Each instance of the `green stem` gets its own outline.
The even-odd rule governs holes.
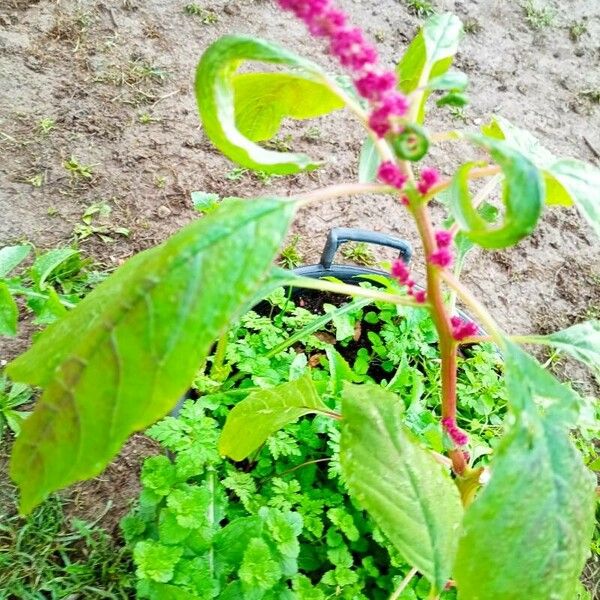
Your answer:
[[[323,279],[316,279],[301,277],[290,280],[289,285],[301,288],[312,289],[339,294],[358,297],[362,297],[387,302],[393,304],[422,308],[428,308],[428,304],[422,304],[418,303],[408,296],[403,296],[380,291],[375,289],[361,287],[342,283],[338,283]]]
[[[392,594],[388,600],[397,600],[418,572],[416,568],[412,568],[401,582],[396,590]]]
[[[219,382],[222,369],[225,359],[228,342],[228,338],[229,330],[227,330],[218,340],[216,349],[210,373],[211,378]]]
[[[291,196],[290,200],[297,202],[302,206],[319,201],[327,200],[343,196],[367,194],[396,194],[397,190],[395,188],[377,183],[368,184],[366,183],[350,183],[348,184],[337,184],[302,194]]]

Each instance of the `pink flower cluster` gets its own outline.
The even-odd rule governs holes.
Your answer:
[[[471,321],[465,320],[458,316],[453,316],[450,320],[452,328],[452,335],[455,340],[460,341],[472,336],[476,336],[479,332],[477,325]]]
[[[432,264],[442,268],[447,268],[452,266],[454,258],[451,248],[453,237],[451,232],[446,230],[439,230],[435,232],[435,237],[437,249],[430,254],[429,259],[430,264]]]
[[[407,176],[393,161],[383,161],[379,167],[378,172],[378,177],[382,182],[398,189],[401,189],[407,181]]]
[[[393,277],[397,279],[400,284],[407,287],[407,293],[414,298],[415,301],[421,304],[426,302],[426,294],[425,290],[419,289],[415,289],[415,281],[411,278],[409,269],[401,259],[396,259],[392,265],[391,273]]]
[[[454,418],[448,417],[444,417],[441,421],[442,425],[444,429],[455,444],[459,446],[465,446],[468,442],[468,437],[466,433],[458,427],[456,422]]]
[[[420,175],[420,179],[417,185],[417,189],[422,195],[426,195],[440,180],[440,175],[438,171],[434,168],[429,167],[423,169]]]
[[[354,71],[355,75],[354,81],[359,94],[372,103],[372,112],[369,118],[369,125],[379,137],[383,137],[394,128],[394,118],[401,117],[408,111],[409,104],[405,96],[396,91],[397,79],[394,72],[383,69],[377,65],[379,59],[377,51],[373,45],[366,40],[361,29],[349,25],[347,15],[335,7],[332,0],[278,0],[280,7],[293,13],[306,24],[312,35],[329,38],[329,52],[338,59],[342,65]]]

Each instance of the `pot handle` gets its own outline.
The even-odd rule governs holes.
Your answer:
[[[341,244],[351,241],[358,242],[362,242],[384,246],[399,250],[399,258],[407,265],[410,261],[413,253],[411,245],[405,240],[381,233],[355,228],[346,228],[338,227],[330,230],[320,261],[321,266],[325,269],[330,269],[332,265],[335,255]]]

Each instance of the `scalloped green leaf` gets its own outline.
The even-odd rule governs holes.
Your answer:
[[[300,378],[275,387],[254,392],[238,403],[229,413],[219,440],[219,450],[222,455],[231,457],[233,460],[240,461],[246,458],[255,451],[274,433],[286,425],[295,421],[303,415],[319,412],[329,412],[328,408],[322,401],[309,374]]]
[[[400,90],[408,94],[445,74],[451,66],[463,34],[463,26],[459,18],[449,13],[432,16],[426,20],[422,28],[406,50],[397,67]],[[418,116],[418,122],[422,123],[424,119],[424,110],[427,99],[431,93],[431,89],[426,89],[421,100]]]
[[[312,79],[295,74],[277,73],[249,73],[237,75],[233,80],[235,103],[236,126],[240,132],[253,142],[268,140],[276,135],[283,119],[287,117],[299,120],[315,118],[345,107],[344,101],[327,86]]]
[[[442,590],[451,573],[463,511],[459,493],[449,474],[417,440],[404,424],[402,419],[403,403],[396,395],[373,384],[356,385],[346,384],[343,391],[342,410],[342,429],[340,457],[344,478],[352,495],[367,511],[406,561],[420,571],[432,584],[435,589]]]
[[[585,467],[581,457],[569,439],[568,428],[573,408],[570,390],[558,382],[533,359],[514,344],[507,342],[505,348],[507,388],[516,421],[498,449],[491,465],[492,477],[465,514],[454,574],[459,593],[459,600],[541,600],[574,598],[579,575],[584,566],[594,528],[595,476]]]
[[[339,90],[335,90],[321,69],[311,62],[264,40],[241,36],[224,36],[209,46],[202,56],[196,70],[195,90],[200,116],[206,135],[223,154],[240,165],[274,174],[290,174],[317,168],[319,165],[304,154],[268,150],[256,144],[243,134],[236,124],[236,112],[235,93],[236,81],[241,77],[235,72],[244,61],[255,61],[287,66],[301,71],[298,77],[313,81],[317,84],[329,86],[332,94],[339,93],[340,99],[345,95]],[[289,108],[288,102],[282,99],[283,107]],[[241,118],[238,105],[237,121]],[[298,80],[293,79],[294,85],[298,85]],[[276,113],[281,115],[281,109]]]
[[[22,512],[28,512],[49,493],[77,481],[97,475],[114,456],[131,433],[144,428],[163,416],[173,407],[189,385],[212,343],[235,317],[248,307],[249,298],[264,285],[273,259],[284,236],[294,211],[293,203],[267,198],[253,201],[232,199],[225,201],[211,214],[190,224],[159,246],[136,255],[103,282],[67,315],[46,329],[31,348],[7,367],[11,379],[45,387],[44,392],[14,446],[11,462],[11,476],[20,487]]]
[[[515,244],[533,231],[542,212],[544,201],[544,191],[543,180],[537,167],[525,156],[505,142],[480,135],[472,135],[468,139],[488,150],[494,160],[502,169],[504,176],[503,184],[504,188],[503,200],[505,207],[504,219],[500,225],[491,225],[473,205],[468,185],[470,171],[478,163],[467,163],[458,168],[452,181],[450,207],[454,217],[466,236],[472,241],[485,248],[504,248]]]

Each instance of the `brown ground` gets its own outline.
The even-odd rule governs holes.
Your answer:
[[[284,131],[292,136],[292,146],[329,163],[315,174],[263,182],[247,173],[233,180],[232,165],[211,146],[199,128],[192,86],[194,68],[200,55],[212,40],[228,32],[253,34],[276,41],[334,69],[318,43],[308,39],[302,27],[265,0],[199,0],[195,3],[216,15],[218,21],[184,13],[185,0],[0,0],[0,245],[28,240],[43,249],[72,241],[85,209],[93,203],[106,202],[113,208],[108,221],[94,223],[107,227],[112,243],[93,236],[80,244],[84,252],[106,267],[114,267],[134,253],[159,242],[194,217],[189,197],[193,189],[242,196],[279,192],[284,194],[329,183],[354,179],[362,134],[343,113],[311,123],[289,125]],[[479,126],[496,112],[536,133],[550,150],[599,164],[600,110],[598,97],[585,92],[600,90],[600,6],[597,0],[554,1],[557,13],[550,27],[537,31],[527,24],[520,3],[501,0],[434,1],[438,10],[452,10],[470,25],[456,64],[470,75],[472,103],[463,120],[438,111],[429,122],[431,130]],[[591,231],[573,210],[548,211],[535,235],[503,253],[481,252],[470,259],[465,278],[485,300],[500,323],[515,332],[535,330],[546,332],[600,313],[600,248]],[[399,206],[384,198],[353,198],[304,209],[293,230],[301,236],[300,249],[309,263],[317,258],[328,229],[339,224],[396,233],[415,242],[415,232]],[[378,41],[388,64],[393,64],[414,34],[420,20],[409,13],[403,0],[340,1]],[[102,479],[79,492],[83,513],[99,511],[109,495],[121,509],[136,490],[136,476],[123,479],[123,472],[147,446],[133,442],[120,460]],[[446,173],[468,154],[454,156],[454,146],[435,147],[432,158]],[[91,179],[72,177],[62,164],[72,156],[92,170]],[[25,335],[16,341],[0,342],[0,359],[9,359],[28,343]],[[574,24],[583,24],[588,30],[575,42],[569,32]],[[54,119],[55,127],[46,134],[39,129],[41,119]],[[118,227],[128,228],[129,238],[113,231]]]

